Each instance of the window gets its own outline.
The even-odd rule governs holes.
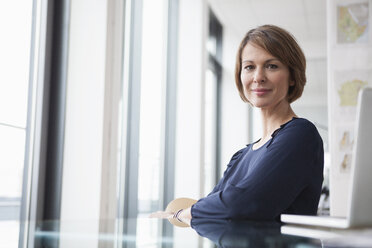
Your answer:
[[[210,9],[209,14],[209,34],[206,45],[208,53],[208,66],[205,77],[204,113],[205,114],[204,131],[204,173],[205,177],[204,184],[204,195],[211,191],[221,176],[221,171],[219,151],[220,149],[220,106],[221,102],[220,91],[222,76],[222,68],[221,64],[222,54],[222,26]]]
[[[0,226],[5,226],[1,241],[0,246],[12,247],[17,245],[20,236],[20,227],[19,222],[21,210],[21,205],[24,177],[27,178],[23,173],[26,162],[25,160],[28,147],[26,142],[28,129],[27,122],[29,105],[30,77],[30,59],[32,39],[33,1],[27,1],[25,0],[21,2],[5,1],[0,2],[0,28],[2,31],[2,40],[0,48],[1,57],[0,62],[1,73],[0,74],[0,174]]]
[[[138,244],[152,247],[157,245],[160,232],[172,236],[171,231],[155,222],[153,226],[144,225],[141,219],[146,218],[149,213],[163,209],[165,204],[173,198],[173,176],[167,176],[172,175],[173,171],[174,128],[175,117],[174,110],[175,100],[174,96],[175,88],[175,73],[172,69],[175,65],[176,58],[175,54],[176,49],[174,37],[177,20],[175,13],[178,1],[158,0],[143,0],[141,1],[128,1],[126,6],[131,8],[126,14],[126,31],[125,35],[122,108],[122,132],[124,139],[121,143],[122,158],[120,162],[120,168],[119,189],[124,193],[119,193],[119,210],[124,218],[137,217],[137,223],[123,223],[123,232],[130,235],[136,234]]]
[[[165,71],[166,17],[166,0],[143,0],[142,27],[142,39],[141,80],[140,100],[139,139],[138,181],[138,216],[146,216],[150,213],[162,209],[161,202],[162,189],[164,177],[162,173],[164,142],[164,137],[163,122],[165,115],[164,109],[165,83]],[[147,220],[144,226],[139,220],[137,223],[137,244],[141,246],[146,242],[146,238],[141,237],[141,234],[157,236],[158,229],[157,226],[147,226]]]

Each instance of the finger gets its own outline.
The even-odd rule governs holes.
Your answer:
[[[158,212],[154,212],[149,215],[150,218],[155,218],[159,216],[162,212],[160,211],[156,211]]]

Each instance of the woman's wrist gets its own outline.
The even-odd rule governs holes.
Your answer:
[[[191,208],[189,207],[190,208],[183,209],[180,211],[179,212],[177,215],[178,218],[176,219],[179,221],[190,226],[191,218],[192,220],[191,212]]]
[[[188,220],[192,219],[191,213],[191,209],[190,207],[185,209],[184,209],[179,213],[178,217],[183,220]]]
[[[184,209],[180,209],[174,213],[173,218],[179,220],[177,221],[183,222],[180,216],[181,216],[182,213]]]

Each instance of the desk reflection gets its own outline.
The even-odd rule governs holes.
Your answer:
[[[277,248],[284,247],[322,247],[321,241],[317,239],[287,235],[282,235],[280,229],[281,225],[277,222],[264,222],[242,221],[223,220],[211,219],[193,219],[191,223],[192,228],[201,236],[209,239],[218,247],[228,248],[253,247],[273,247]]]
[[[167,220],[139,217],[135,218],[110,220],[94,220],[46,221],[37,223],[36,231],[33,235],[33,245],[29,245],[30,248],[42,247],[61,248],[136,248],[144,247],[161,248],[192,248],[197,247],[201,248],[214,247],[237,248],[246,247],[272,248],[291,247],[322,247],[320,240],[311,238],[281,234],[281,223],[271,222],[235,221],[212,219],[192,219],[191,223],[192,227],[182,228],[171,225]],[[125,222],[133,232],[102,232],[98,230],[98,225],[123,226]],[[345,246],[330,246],[328,247],[346,247]],[[200,236],[208,240],[207,243],[205,239],[200,239]],[[163,231],[167,229],[171,232]]]

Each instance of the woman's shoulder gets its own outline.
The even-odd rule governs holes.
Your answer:
[[[305,118],[294,117],[293,119],[286,123],[282,125],[281,125],[280,129],[284,130],[289,129],[292,131],[297,132],[307,132],[311,133],[314,132],[318,133],[316,126],[310,121]]]
[[[292,120],[284,124],[277,130],[277,134],[273,135],[275,136],[279,136],[275,138],[278,139],[285,139],[296,140],[302,143],[304,141],[308,141],[312,140],[317,142],[316,143],[322,142],[322,140],[318,131],[315,125],[310,121],[304,118],[300,118],[294,117]]]
[[[228,167],[232,165],[232,163],[233,165],[235,161],[240,159],[241,157],[245,152],[248,148],[248,144],[246,147],[242,148],[233,154],[233,155],[230,160],[229,164],[227,165]]]

